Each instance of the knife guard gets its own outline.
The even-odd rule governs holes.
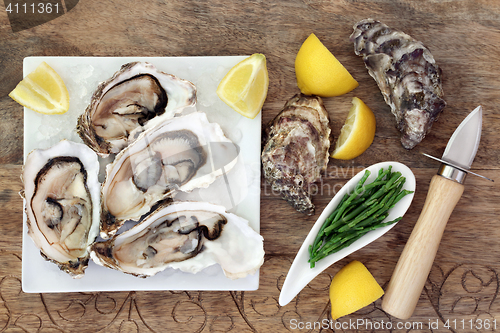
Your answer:
[[[382,309],[393,316],[402,319],[409,319],[414,311],[430,271],[448,220],[464,190],[464,186],[460,183],[446,178],[438,174],[432,178],[422,212],[419,217],[399,259],[387,288],[387,290],[382,302]]]

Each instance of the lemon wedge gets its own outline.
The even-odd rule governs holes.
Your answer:
[[[347,70],[323,44],[314,34],[311,34],[304,42],[298,52],[295,61],[295,68],[297,84],[302,93],[309,95],[317,95],[323,97],[339,96],[351,91],[359,85],[358,83]]]
[[[266,65],[266,57],[262,54],[254,54],[237,64],[231,69],[221,81],[216,92],[219,97],[228,105],[233,109],[244,116],[251,119],[255,118],[262,108],[267,95],[269,83],[268,73]]]
[[[350,160],[362,154],[370,146],[374,139],[376,127],[376,122],[374,114],[371,110],[363,101],[356,97],[351,100],[353,105],[350,110],[344,125],[341,130],[341,133],[336,143],[335,149],[332,153],[331,157],[344,160]]]
[[[13,99],[20,104],[30,109],[43,114],[62,114],[68,111],[69,107],[69,95],[66,87],[60,76],[46,63],[42,62],[37,68],[23,79],[9,95]]]
[[[372,303],[382,296],[384,292],[373,276],[361,262],[357,261],[353,261],[341,269],[334,277],[331,283],[329,292],[331,304],[331,310],[332,318],[336,319],[354,312]]]

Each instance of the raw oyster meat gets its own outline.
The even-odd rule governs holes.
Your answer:
[[[98,181],[99,164],[96,153],[85,145],[64,140],[48,149],[36,149],[27,156],[22,176],[24,187],[22,194],[25,199],[28,231],[29,235],[40,250],[42,256],[58,265],[60,269],[68,273],[75,278],[83,277],[90,256],[89,248],[99,234],[99,217],[100,185]]]
[[[77,131],[83,142],[104,157],[111,153],[117,153],[126,146],[131,139],[130,134],[136,129],[146,126],[150,120],[155,118],[168,119],[180,112],[185,108],[194,106],[196,99],[196,87],[190,82],[179,78],[173,75],[162,72],[156,69],[152,64],[144,62],[133,62],[124,65],[108,80],[100,84],[92,96],[90,104],[78,120]]]
[[[264,135],[264,146],[261,157],[265,179],[272,187],[273,191],[279,191],[284,199],[288,201],[297,211],[310,215],[314,214],[314,206],[310,199],[311,185],[320,179],[327,166],[329,158],[330,138],[331,130],[329,124],[329,116],[320,97],[297,94],[285,104],[284,108],[269,124]]]
[[[404,148],[411,149],[421,142],[446,105],[443,96],[441,77],[441,70],[437,65],[430,51],[420,42],[400,31],[392,29],[378,21],[371,19],[365,19],[355,24],[350,40],[354,42],[355,53],[363,58],[369,73],[376,81],[385,99],[396,119],[396,126],[402,133],[401,142]]]
[[[142,216],[150,211],[156,203],[170,196],[176,191],[190,191],[196,188],[203,188],[208,186],[219,176],[228,171],[236,164],[238,153],[236,146],[226,137],[218,124],[208,122],[206,114],[202,112],[194,112],[187,115],[176,117],[165,121],[141,133],[137,139],[119,153],[113,162],[106,167],[106,178],[102,188],[101,217],[101,237],[110,238],[126,220],[138,221]]]
[[[126,273],[141,277],[151,276],[169,267],[192,273],[196,273],[216,263],[220,264],[226,276],[233,279],[245,277],[246,275],[255,273],[262,264],[264,259],[263,238],[248,225],[248,221],[231,213],[227,213],[224,207],[203,202],[172,202],[164,206],[161,206],[145,218],[142,222],[104,242],[94,243],[91,254],[93,261],[100,265],[122,271]]]

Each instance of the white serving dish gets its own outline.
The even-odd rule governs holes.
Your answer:
[[[124,64],[133,61],[149,61],[161,70],[192,82],[197,86],[197,110],[207,112],[209,121],[219,123],[227,136],[240,147],[240,167],[232,170],[209,187],[193,194],[207,201],[224,205],[230,211],[248,220],[251,227],[259,233],[260,227],[260,154],[261,114],[254,119],[245,118],[234,111],[221,101],[215,92],[219,82],[232,67],[246,57],[241,55],[228,57],[29,57],[24,59],[23,74],[25,76],[34,70],[43,60],[57,71],[65,82],[70,95],[70,110],[63,115],[46,116],[25,108],[24,113],[24,157],[35,148],[48,148],[63,139],[81,142],[75,130],[77,118],[84,110],[99,82],[106,80]],[[169,269],[149,278],[142,279],[90,263],[83,278],[73,279],[54,264],[44,260],[27,233],[26,215],[23,214],[22,288],[24,292],[74,292],[97,291],[150,290],[257,290],[259,285],[259,273],[235,280],[227,279],[218,265],[211,266],[197,274],[191,274]],[[210,194],[214,187],[225,188],[233,197],[231,202],[225,195],[215,197]]]
[[[406,179],[403,189],[415,191],[416,183],[414,175],[410,169],[402,163],[396,162],[382,162],[373,165],[361,171],[357,174],[343,186],[341,190],[337,193],[324,210],[310,231],[298,252],[291,266],[281,290],[279,301],[279,305],[284,306],[287,304],[311,281],[318,275],[331,265],[374,241],[383,235],[396,225],[397,223],[371,231],[349,246],[335,253],[333,253],[316,263],[314,268],[310,268],[309,259],[309,247],[314,241],[321,227],[326,219],[335,209],[345,194],[353,191],[359,181],[368,169],[371,173],[364,184],[368,184],[376,178],[381,168],[387,169],[392,164],[392,172],[399,171]],[[414,197],[414,192],[403,197],[389,212],[389,216],[383,221],[390,221],[404,215],[409,207]]]

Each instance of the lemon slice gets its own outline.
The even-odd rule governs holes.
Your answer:
[[[60,76],[46,63],[42,62],[37,68],[23,79],[9,95],[10,97],[23,106],[43,114],[62,114],[68,111],[69,107],[69,95],[66,87]]]
[[[221,81],[216,92],[219,97],[229,106],[242,115],[251,119],[255,118],[262,108],[267,95],[269,82],[268,73],[266,65],[266,57],[262,54],[253,54],[236,65],[231,69]]]
[[[330,295],[332,319],[336,319],[354,312],[374,302],[384,294],[383,290],[369,271],[360,261],[353,261],[341,269],[333,278],[330,287],[329,295]]]
[[[356,88],[359,84],[346,69],[313,33],[304,42],[298,52],[295,61],[295,67],[297,84],[302,93],[309,95],[317,95],[323,97],[329,97],[342,95]]]
[[[352,159],[362,154],[372,143],[375,135],[376,125],[375,116],[369,107],[358,98],[355,97],[351,100],[353,105],[350,110],[344,125],[341,130],[341,133],[336,143],[336,147],[331,156],[332,158],[347,160]]]

